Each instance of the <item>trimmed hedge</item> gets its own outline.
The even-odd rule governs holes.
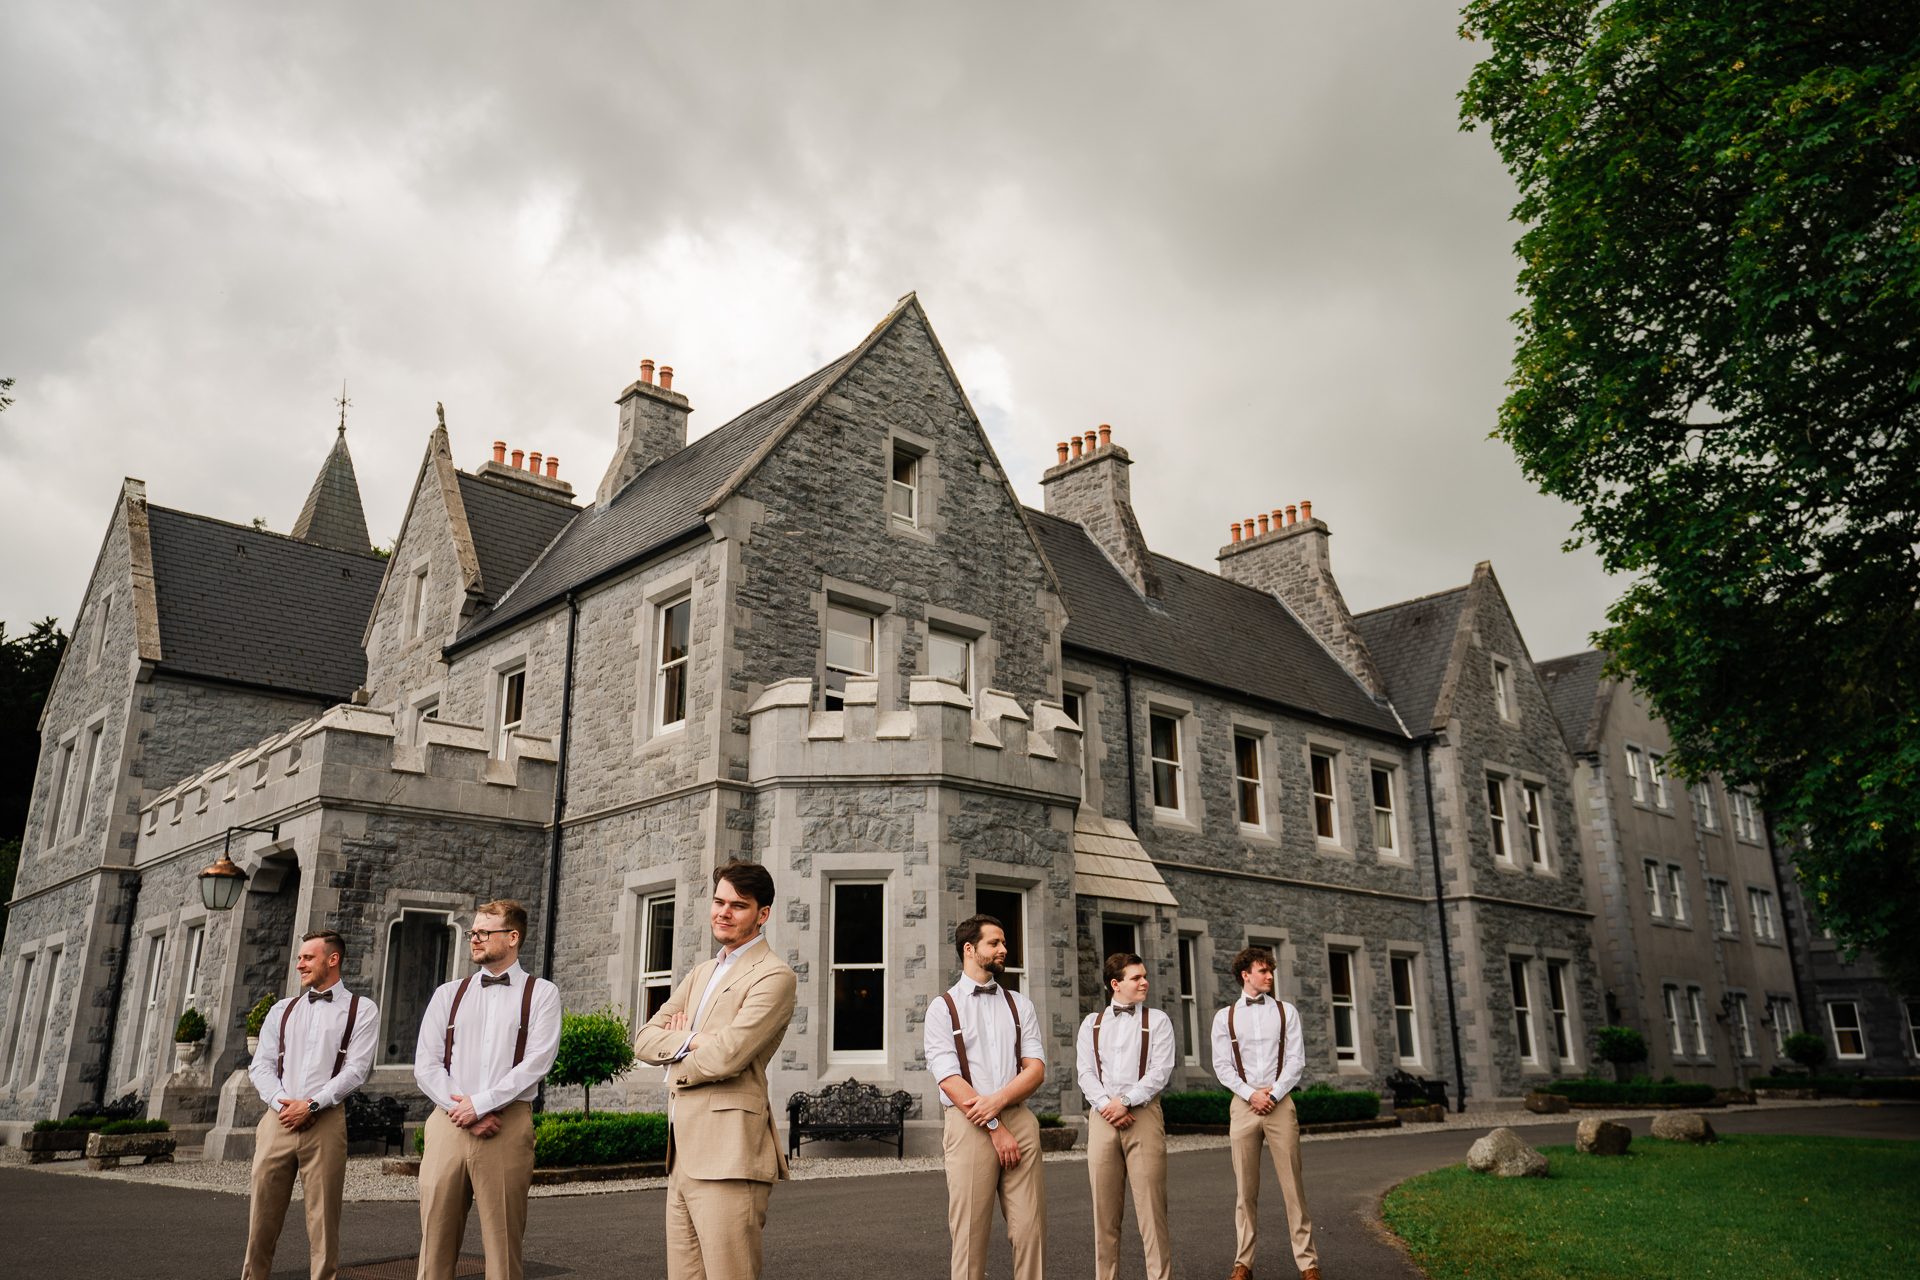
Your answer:
[[[36,1121],[33,1128],[35,1132],[56,1131],[88,1131],[100,1128],[110,1122],[106,1117],[91,1116],[87,1117],[71,1117],[62,1120],[44,1119]]]
[[[62,1120],[45,1119],[36,1121],[33,1128],[35,1132],[56,1131],[98,1131],[111,1135],[134,1133],[163,1132],[170,1130],[170,1122],[163,1119],[149,1120],[111,1120],[107,1117],[92,1116],[88,1117],[72,1117]]]
[[[1567,1097],[1570,1102],[1619,1105],[1654,1104],[1693,1106],[1706,1105],[1714,1100],[1717,1090],[1715,1085],[1695,1083],[1618,1083],[1594,1080],[1579,1079],[1553,1082],[1540,1087],[1539,1091]]]
[[[1814,1076],[1791,1075],[1753,1078],[1748,1081],[1749,1089],[1816,1089],[1823,1093],[1849,1097],[1857,1087],[1864,1098],[1920,1099],[1920,1078],[1883,1077],[1854,1078],[1835,1076]]]
[[[98,1130],[103,1135],[140,1134],[166,1132],[170,1130],[170,1122],[164,1119],[153,1119],[149,1120],[120,1120],[107,1123]]]
[[[1360,1091],[1344,1092],[1317,1087],[1307,1091],[1295,1090],[1292,1095],[1299,1123],[1305,1125],[1376,1119],[1380,1112],[1380,1098],[1376,1093]],[[1181,1093],[1164,1093],[1161,1097],[1164,1119],[1169,1124],[1226,1126],[1230,1121],[1230,1103],[1234,1095],[1225,1090]]]
[[[589,1117],[558,1119],[536,1124],[535,1165],[557,1167],[663,1160],[667,1149],[667,1116],[663,1113],[640,1112],[636,1113],[596,1113]]]

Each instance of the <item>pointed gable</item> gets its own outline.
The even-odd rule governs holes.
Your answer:
[[[1604,704],[1610,687],[1601,676],[1608,656],[1604,651],[1590,650],[1539,663],[1537,669],[1570,751],[1579,754],[1589,754],[1598,749],[1597,734],[1604,720]]]
[[[346,441],[344,420],[333,445],[317,476],[293,529],[292,537],[317,545],[362,554],[370,553],[372,549],[353,465]]]
[[[1419,736],[1428,733],[1434,721],[1468,595],[1466,586],[1360,613],[1354,620],[1384,680],[1387,694],[1410,731]]]

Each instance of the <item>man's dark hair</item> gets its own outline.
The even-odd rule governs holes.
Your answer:
[[[770,873],[760,864],[743,861],[733,861],[715,870],[713,878],[716,889],[723,880],[732,886],[735,891],[753,900],[757,907],[769,907],[775,902],[775,885]]]
[[[1139,955],[1131,953],[1115,953],[1107,957],[1104,967],[1104,977],[1111,997],[1113,983],[1123,979],[1128,968],[1135,965],[1139,965],[1145,968],[1145,961]]]
[[[326,952],[339,955],[344,959],[345,950],[344,939],[339,932],[330,929],[311,932],[302,937],[302,942],[314,940],[321,940],[325,945]]]
[[[1004,926],[1000,920],[990,915],[977,914],[962,921],[956,926],[954,938],[957,956],[964,962],[964,951],[967,946],[977,944],[984,927],[990,926],[1004,930]]]
[[[1265,946],[1251,945],[1242,949],[1234,956],[1230,970],[1232,976],[1237,983],[1243,981],[1243,975],[1257,962],[1263,963],[1277,973],[1277,965],[1273,951]]]
[[[500,899],[480,905],[476,910],[476,914],[494,915],[500,918],[505,929],[518,932],[524,942],[527,936],[529,916],[526,908],[516,900]]]

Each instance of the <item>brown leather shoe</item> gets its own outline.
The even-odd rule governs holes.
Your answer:
[[[1301,1280],[1322,1280],[1319,1268],[1313,1267],[1306,1270],[1301,1273]]]
[[[1252,1272],[1246,1265],[1235,1263],[1229,1280],[1253,1280]]]

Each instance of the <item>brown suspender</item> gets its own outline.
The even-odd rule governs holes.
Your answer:
[[[358,995],[353,993],[350,997],[349,1015],[330,1078],[336,1077],[343,1068],[357,1016]],[[284,1081],[284,1065],[286,1042],[286,1030],[290,1016],[300,997],[296,996],[289,1000],[284,1010],[280,1026],[280,1042],[276,1065],[276,1077]]]
[[[954,1041],[962,1078],[971,1086],[973,1083],[956,1005],[951,992],[941,994],[948,1007],[953,1028]],[[1021,1066],[1022,1030],[1017,1009],[1011,992],[1003,986],[1001,990],[1013,1019],[1016,1034],[1015,1045],[1015,1075],[1019,1073]]]
[[[1150,1029],[1147,1017],[1148,1011],[1143,1008],[1140,1012],[1140,1058],[1138,1072],[1138,1079],[1143,1081],[1147,1070]],[[1103,1070],[1101,1065],[1099,1036],[1102,1020],[1107,1009],[1104,1007],[1096,1013],[1094,1022],[1096,1079],[1104,1086]]]
[[[1237,998],[1228,1008],[1228,1026],[1231,1048],[1236,1071],[1243,1081],[1247,1079],[1235,1028],[1235,1010],[1240,1002]],[[1276,1085],[1284,1068],[1286,1022],[1285,1007],[1277,997],[1273,997],[1280,1020],[1275,1082]]]
[[[517,1067],[523,1062],[529,1029],[531,1004],[535,979],[529,974],[523,986],[520,1014],[520,1020],[512,1066]],[[474,975],[468,975],[457,988],[448,1016],[445,1038],[443,1069],[450,1072],[454,1046],[454,1026],[458,1010]]]

